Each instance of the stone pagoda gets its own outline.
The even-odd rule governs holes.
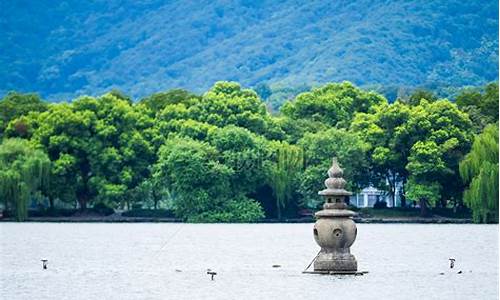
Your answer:
[[[350,248],[357,236],[357,228],[355,223],[352,218],[356,213],[347,209],[347,205],[345,199],[353,193],[345,190],[346,181],[343,178],[343,171],[340,167],[335,157],[328,173],[329,178],[325,180],[326,189],[317,193],[324,198],[325,202],[322,209],[315,214],[317,220],[314,226],[314,237],[316,242],[322,249],[314,261],[314,273],[339,274],[357,274],[365,272],[357,272],[357,262],[355,257],[350,252]]]

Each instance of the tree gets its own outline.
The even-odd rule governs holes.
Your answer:
[[[14,92],[9,92],[5,97],[0,100],[0,137],[9,123],[9,122],[21,116],[26,115],[31,112],[38,112],[45,111],[49,106],[43,101],[40,98],[37,94],[25,94]]]
[[[275,161],[270,168],[267,180],[273,191],[276,200],[277,217],[280,221],[282,217],[282,211],[290,202],[296,189],[297,177],[300,171],[302,171],[304,165],[303,150],[299,147],[282,142],[275,142],[271,145],[275,152]]]
[[[141,201],[143,205],[146,204],[149,208],[152,206],[154,210],[157,210],[162,202],[166,202],[166,200],[173,200],[172,193],[168,189],[168,185],[164,183],[159,172],[155,172],[153,171],[150,178],[148,178],[141,183],[137,188],[138,196],[142,198]],[[171,206],[170,203],[166,204]]]
[[[498,123],[488,125],[481,134],[477,136],[473,143],[471,152],[466,155],[464,159],[460,162],[460,174],[463,180],[468,183],[468,187],[464,193],[464,203],[472,209],[474,221],[479,222],[489,222],[494,221],[498,222],[499,182],[499,162],[498,158],[499,152],[499,144]]]
[[[409,199],[415,199],[418,201],[420,208],[420,216],[424,217],[428,216],[428,206],[432,205],[438,201],[441,188],[438,182],[433,182],[417,181],[411,177],[408,183],[408,187],[406,192]]]
[[[442,158],[445,151],[433,141],[418,141],[412,148],[408,163],[406,167],[410,174],[410,176],[406,193],[408,198],[418,201],[421,209],[421,216],[427,216],[427,210],[428,206],[433,206],[440,199],[441,191],[441,185],[439,182],[439,178],[443,173],[452,176],[454,171],[448,168]]]
[[[331,83],[304,93],[298,95],[294,101],[288,102],[283,106],[281,110],[283,114],[293,119],[306,119],[310,121],[326,124],[327,126],[348,127],[355,113],[362,112],[366,113],[371,111],[376,106],[388,101],[380,95],[373,92],[367,92],[357,88],[349,82],[342,83]]]
[[[85,209],[96,200],[111,205],[121,205],[125,204],[130,207],[131,192],[149,175],[149,167],[156,159],[155,148],[152,144],[156,138],[156,132],[153,127],[153,119],[134,107],[129,100],[119,98],[110,93],[97,98],[85,97],[78,98],[70,104],[65,103],[53,105],[45,112],[24,116],[10,123],[23,119],[28,126],[32,141],[45,149],[53,163],[52,176],[57,185],[48,192],[49,199],[59,198],[69,201],[76,198],[80,208]]]
[[[410,153],[406,167],[410,177],[413,176],[417,182],[438,183],[441,187],[447,187],[440,190],[438,205],[445,207],[449,200],[458,201],[461,197],[461,193],[464,187],[459,175],[458,163],[470,149],[473,137],[471,122],[467,115],[458,109],[456,105],[447,100],[439,100],[431,103],[423,99],[419,105],[413,107],[405,127],[398,131],[399,138],[406,140],[410,148]]]
[[[283,138],[284,134],[277,124],[274,123],[266,109],[265,105],[253,90],[247,89],[242,89],[238,83],[232,82],[217,82],[211,89],[204,94],[201,98],[191,98],[187,101],[170,101],[157,116],[159,131],[164,137],[173,132],[178,132],[180,127],[187,121],[193,122],[194,121],[208,129],[207,125],[219,127],[221,128],[229,125],[233,125],[247,129],[252,132],[273,139],[279,139]]]
[[[46,111],[39,114],[32,120],[36,128],[33,133],[32,141],[36,144],[41,145],[46,152],[54,166],[52,176],[58,184],[54,186],[56,195],[72,194],[72,199],[76,199],[81,209],[85,209],[87,205],[95,196],[96,190],[92,180],[95,174],[92,169],[92,160],[99,151],[95,148],[98,146],[93,138],[96,124],[96,118],[95,114],[87,110],[74,110],[72,104],[64,103],[52,106]]]
[[[266,140],[244,128],[229,125],[223,128],[218,128],[210,131],[207,141],[218,150],[219,154],[220,162],[232,170],[232,174],[230,178],[230,189],[237,190],[244,194],[248,194],[254,191],[262,185],[266,177],[266,162],[269,158],[271,150]]]
[[[132,98],[121,91],[117,89],[113,89],[107,93],[113,96],[118,99],[123,100],[124,100],[130,104],[132,104],[133,101]]]
[[[189,106],[194,104],[199,101],[201,97],[186,90],[180,89],[173,89],[165,92],[156,93],[144,98],[139,101],[139,105],[144,105],[150,109],[153,115],[160,112],[169,105],[182,104]]]
[[[19,139],[5,139],[0,146],[0,196],[4,201],[5,209],[11,207],[15,210],[16,220],[21,221],[25,220],[28,215],[27,210],[29,202],[34,193],[44,187],[48,186],[50,179],[50,161],[45,153],[32,147],[28,141]]]
[[[72,106],[76,112],[91,113],[96,116],[94,132],[91,138],[94,144],[94,151],[89,159],[91,164],[91,171],[93,175],[92,181],[97,193],[97,200],[101,202],[107,201],[109,205],[125,205],[130,210],[133,191],[145,178],[149,177],[149,167],[156,159],[154,148],[151,143],[154,138],[154,133],[150,129],[153,125],[153,120],[147,115],[143,115],[132,106],[130,101],[119,98],[109,93],[98,98],[84,97],[73,102]]]
[[[438,98],[432,91],[430,91],[422,88],[418,88],[411,93],[408,98],[404,98],[400,100],[407,103],[412,106],[414,106],[419,105],[422,99],[424,99],[428,101],[429,102],[433,102],[439,99]]]
[[[188,109],[190,118],[202,122],[221,127],[229,125],[234,125],[245,128],[255,133],[262,134],[266,134],[269,115],[264,104],[255,92],[249,89],[242,89],[238,83],[232,82],[217,82],[212,88],[203,95],[202,99]]]
[[[234,171],[220,162],[220,155],[216,148],[204,142],[197,141],[187,138],[171,138],[160,148],[159,159],[154,168],[165,184],[177,195],[174,204],[174,209],[177,216],[186,220],[195,222],[206,221],[223,221],[228,222],[233,221],[246,220],[244,216],[263,216],[260,206],[254,201],[248,198],[238,190],[231,190],[230,181]],[[243,206],[246,210],[239,210]]]
[[[411,106],[397,100],[394,104],[382,104],[369,113],[357,113],[350,127],[350,132],[360,135],[368,146],[368,157],[370,168],[375,183],[379,182],[383,186],[383,182],[388,182],[389,193],[394,199],[396,183],[403,183],[403,192],[410,176],[413,183],[435,183],[448,188],[439,190],[440,202],[435,202],[445,207],[448,200],[459,201],[463,186],[458,175],[458,162],[469,150],[472,138],[471,122],[467,114],[459,110],[456,105],[444,99],[430,102],[425,99],[421,99],[418,105]],[[426,172],[422,170],[425,166],[436,167],[425,163],[438,159],[443,166],[439,171]],[[402,205],[404,205],[408,193],[404,193],[402,199]],[[432,155],[426,156],[427,151],[432,151]]]
[[[308,133],[297,143],[304,149],[305,161],[305,171],[300,175],[299,190],[307,206],[314,206],[318,201],[317,191],[324,189],[323,183],[326,178],[326,172],[329,168],[332,157],[336,157],[345,165],[345,177],[349,185],[350,189],[357,190],[365,186],[369,183],[370,179],[367,175],[368,165],[366,158],[366,152],[367,146],[358,135],[354,134],[343,129],[337,129],[333,128],[329,130],[315,133]]]
[[[456,98],[456,103],[460,109],[468,113],[474,122],[473,124],[477,132],[481,132],[486,125],[497,121],[499,117],[499,101],[498,82],[494,83],[490,83],[483,88],[466,88],[462,90]]]
[[[385,182],[388,182],[388,192],[395,204],[395,200],[396,186],[399,182],[406,183],[408,175],[406,167],[411,146],[407,135],[403,134],[406,130],[406,125],[410,116],[411,108],[407,105],[399,101],[392,104],[383,104],[376,108],[373,114],[358,113],[351,124],[350,132],[357,134],[367,143],[367,153],[372,180],[371,184],[378,186],[386,190]],[[401,206],[405,206],[405,199],[403,196],[401,200]]]

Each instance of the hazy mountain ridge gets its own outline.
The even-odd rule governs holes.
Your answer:
[[[4,93],[9,90],[36,91],[53,100],[83,94],[98,94],[115,87],[136,98],[168,88],[181,87],[198,92],[204,91],[217,80],[236,80],[249,87],[261,82],[292,86],[346,80],[362,85],[374,84],[415,86],[420,85],[478,85],[498,78],[498,1],[388,1],[239,1],[200,1],[196,3],[151,1],[136,1],[132,4],[116,0],[87,2],[70,1],[2,2],[0,47],[5,51],[0,58],[0,91]]]

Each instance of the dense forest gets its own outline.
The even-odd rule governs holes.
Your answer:
[[[293,90],[301,90],[304,84],[316,86],[330,82],[348,80],[361,87],[377,88],[392,101],[400,88],[422,86],[443,92],[445,97],[452,90],[466,86],[479,86],[498,79],[498,0],[401,0],[379,1],[366,0],[306,1],[285,0],[187,1],[139,0],[132,1],[110,0],[81,1],[77,0],[34,0],[0,1],[0,98],[11,90],[27,92],[36,90],[45,99],[53,101],[70,100],[82,95],[98,96],[114,88],[121,90],[137,99],[158,91],[179,87],[202,94],[217,80],[236,81],[249,88],[266,83],[273,91],[272,102],[281,102]]]
[[[315,209],[321,204],[316,192],[321,190],[332,157],[336,156],[344,169],[349,188],[354,191],[370,185],[383,189],[393,198],[396,183],[404,184],[403,207],[414,201],[419,203],[423,214],[434,208],[467,206],[471,209],[476,222],[498,221],[498,83],[462,90],[453,101],[439,98],[429,91],[419,90],[392,103],[378,93],[361,89],[349,82],[331,83],[304,92],[282,106],[279,112],[272,114],[255,91],[243,88],[236,82],[218,82],[202,95],[179,89],[156,93],[136,101],[115,89],[99,97],[79,97],[71,102],[51,103],[43,101],[38,95],[9,92],[0,102],[0,199],[5,210],[13,213],[19,221],[25,219],[29,208],[43,207],[47,209],[68,208],[168,209],[181,219],[192,222],[250,222],[265,218],[295,217],[302,208]]]

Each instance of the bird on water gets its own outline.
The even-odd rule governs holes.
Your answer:
[[[214,276],[218,274],[210,269],[207,269],[207,274],[210,275],[211,275],[211,279],[212,281],[214,280]]]

